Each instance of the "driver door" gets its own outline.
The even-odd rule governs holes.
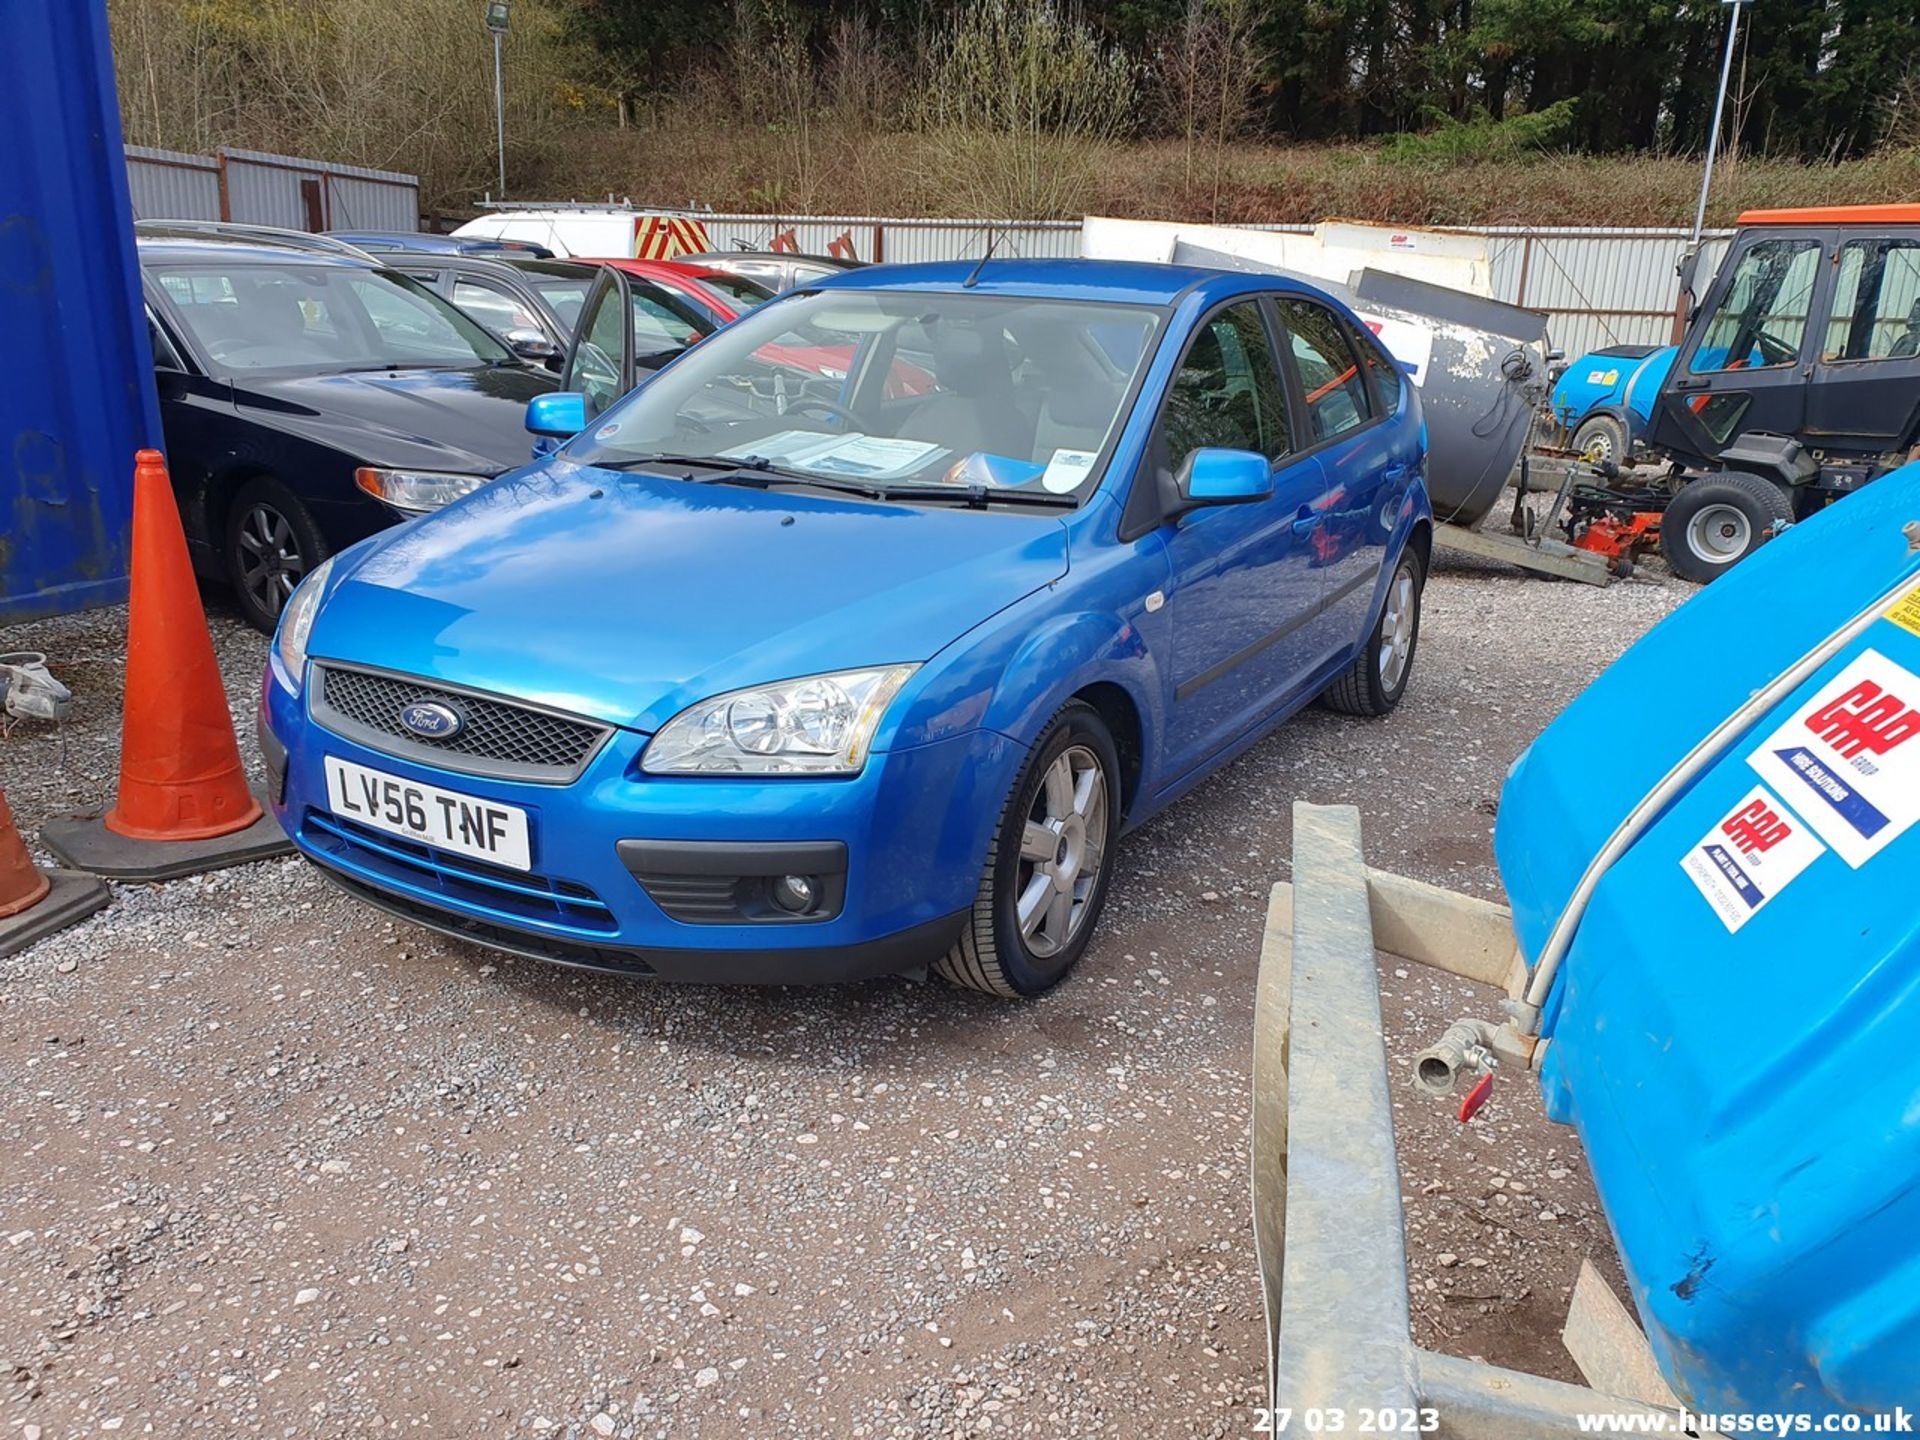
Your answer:
[[[606,265],[585,301],[562,370],[561,389],[585,394],[588,419],[592,419],[649,376],[705,337],[705,327],[689,310],[658,287]]]
[[[1807,384],[1814,357],[1809,353],[1819,308],[1824,316],[1825,247],[1820,232],[1746,235],[1721,271],[1674,364],[1652,439],[1685,455],[1716,458],[1740,435],[1753,430],[1798,435],[1805,424]]]

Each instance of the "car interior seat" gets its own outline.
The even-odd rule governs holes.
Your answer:
[[[918,439],[935,442],[961,455],[979,451],[1026,459],[1032,452],[1032,425],[1014,404],[1011,370],[1005,342],[997,330],[993,334],[946,319],[931,328],[934,391],[917,406],[900,432]]]

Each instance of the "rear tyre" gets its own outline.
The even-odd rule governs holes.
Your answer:
[[[1718,577],[1794,520],[1791,499],[1782,486],[1761,476],[1743,472],[1724,472],[1687,481],[1665,512],[1661,524],[1661,548],[1671,571],[1682,579],[1704,584]]]
[[[1110,730],[1095,710],[1078,701],[1065,706],[1048,725],[1023,767],[1000,817],[966,929],[952,949],[933,964],[937,973],[957,986],[1003,997],[1036,996],[1064,978],[1088,945],[1104,901],[1120,819],[1119,762]]]
[[[1609,415],[1596,415],[1585,420],[1575,429],[1571,448],[1591,463],[1608,462],[1624,467],[1631,458],[1631,439],[1625,424],[1617,418]]]
[[[227,510],[222,558],[243,617],[257,629],[271,634],[286,602],[301,579],[328,556],[330,549],[307,508],[279,481],[264,476],[243,483]]]
[[[1325,707],[1342,713],[1370,717],[1385,716],[1397,706],[1409,683],[1418,642],[1426,566],[1419,552],[1409,548],[1403,552],[1389,586],[1379,622],[1353,662],[1319,696]]]

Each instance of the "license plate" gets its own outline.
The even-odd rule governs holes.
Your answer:
[[[325,763],[331,809],[337,814],[373,828],[494,864],[524,871],[531,869],[527,812],[520,808],[457,793],[328,756]]]

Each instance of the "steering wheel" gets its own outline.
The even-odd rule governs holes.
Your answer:
[[[824,412],[843,421],[852,428],[858,430],[863,425],[860,417],[846,407],[836,402],[815,397],[804,396],[789,402],[787,407],[789,411],[815,410]]]
[[[1754,342],[1767,365],[1783,365],[1792,363],[1798,359],[1798,349],[1771,335],[1763,329],[1756,327],[1754,334]]]

